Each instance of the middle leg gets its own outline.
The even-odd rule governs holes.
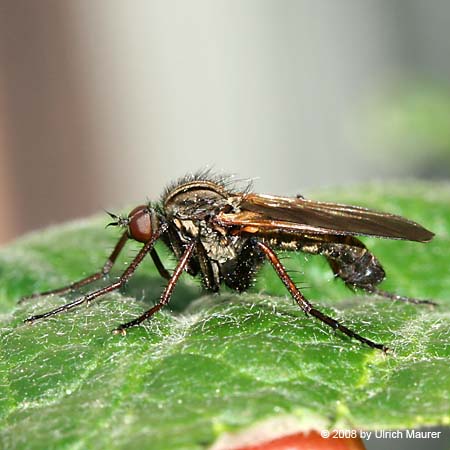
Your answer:
[[[115,334],[120,334],[125,335],[128,328],[138,325],[149,318],[169,302],[173,291],[177,282],[183,271],[186,267],[193,253],[196,243],[194,240],[193,242],[189,244],[178,263],[173,274],[161,296],[159,302],[154,306],[137,318],[119,326],[112,332]]]

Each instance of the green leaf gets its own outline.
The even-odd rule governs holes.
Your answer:
[[[106,295],[93,304],[27,327],[22,319],[58,306],[74,296],[40,298],[17,306],[17,300],[23,295],[65,284],[100,269],[118,236],[114,230],[104,228],[108,218],[102,216],[34,233],[0,251],[1,352],[0,356],[0,447],[36,449],[61,448],[98,448],[205,449],[226,432],[237,432],[271,419],[294,423],[297,429],[336,427],[373,429],[430,426],[450,423],[449,328],[450,282],[448,263],[450,219],[450,189],[448,185],[363,186],[349,190],[321,192],[320,198],[363,205],[404,215],[435,231],[437,237],[429,244],[373,239],[363,240],[382,262],[389,276],[381,287],[402,294],[439,301],[437,308],[392,302],[358,293],[352,293],[334,278],[322,258],[289,253],[282,258],[307,297],[324,311],[364,336],[394,349],[390,356],[352,341],[312,318],[307,318],[293,303],[271,267],[264,267],[253,290],[240,295],[225,290],[219,295],[204,295],[198,282],[185,273],[176,289],[171,312],[168,308],[140,327],[131,329],[125,337],[110,334],[111,329],[144,311],[156,300],[164,284],[148,258],[122,292]],[[133,243],[117,263],[113,277],[121,272],[140,246]],[[165,255],[169,266],[174,267],[174,259]]]

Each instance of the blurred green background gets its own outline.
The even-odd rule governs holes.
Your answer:
[[[163,187],[172,179],[207,166],[253,180],[257,191],[292,195],[318,187],[349,184],[361,181],[418,177],[448,179],[450,171],[450,57],[450,3],[443,1],[368,1],[326,2],[258,0],[241,1],[209,0],[178,1],[174,0],[92,2],[85,0],[74,2],[20,0],[0,3],[0,204],[8,217],[0,222],[0,243],[31,229],[110,208],[157,198]]]

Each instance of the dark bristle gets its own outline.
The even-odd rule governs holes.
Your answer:
[[[187,174],[179,178],[175,181],[171,183],[165,188],[160,200],[163,203],[173,190],[185,184],[200,181],[206,181],[214,183],[218,185],[228,192],[230,195],[234,195],[239,192],[245,194],[250,193],[252,185],[251,180],[235,179],[232,175],[215,173],[210,168]],[[235,186],[241,183],[245,183],[241,189],[237,190]]]

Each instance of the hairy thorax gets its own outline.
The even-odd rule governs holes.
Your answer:
[[[235,197],[218,186],[207,182],[199,183],[193,182],[183,184],[174,189],[169,196],[163,199],[167,219],[173,223],[174,227],[173,231],[178,239],[184,244],[196,239],[208,257],[217,264],[221,265],[236,259],[245,244],[246,239],[233,234],[219,226],[214,219],[220,211],[238,211],[238,206],[235,201]]]

